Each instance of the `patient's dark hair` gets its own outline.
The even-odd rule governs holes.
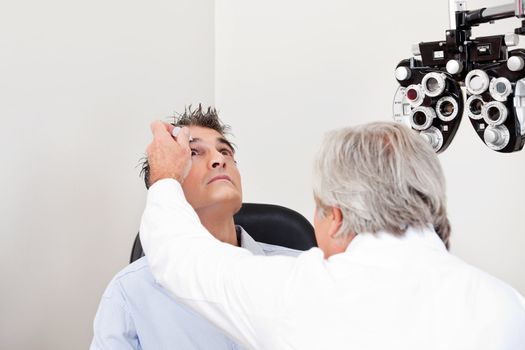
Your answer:
[[[197,108],[193,109],[191,105],[185,108],[184,112],[181,114],[176,113],[173,117],[173,121],[169,123],[175,126],[197,126],[212,129],[216,131],[223,136],[229,132],[230,128],[228,125],[222,123],[218,116],[217,111],[214,107],[208,107],[205,111],[200,103],[199,104]],[[142,166],[140,174],[144,179],[146,188],[149,188],[149,164],[148,164],[147,156],[141,159],[141,166]]]

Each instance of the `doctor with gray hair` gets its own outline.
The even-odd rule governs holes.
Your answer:
[[[447,248],[449,244],[450,226],[446,212],[445,182],[441,167],[433,149],[426,147],[423,139],[413,136],[410,131],[398,124],[386,123],[376,123],[333,131],[327,134],[314,162],[314,197],[316,202],[317,214],[322,216],[331,208],[336,208],[341,211],[342,223],[337,235],[341,237],[361,232],[374,233],[383,230],[395,235],[402,235],[408,226],[424,228],[431,224]]]
[[[207,318],[248,349],[458,349],[517,350],[525,348],[525,301],[518,292],[501,281],[462,261],[448,252],[450,227],[447,216],[444,175],[436,155],[426,142],[403,125],[388,122],[367,124],[328,133],[316,158],[314,167],[315,231],[319,246],[297,256],[256,256],[244,249],[221,243],[206,230],[185,198],[180,185],[184,180],[184,170],[191,160],[188,146],[189,132],[185,128],[174,140],[171,126],[161,122],[153,122],[153,141],[147,149],[152,182],[141,224],[141,240],[155,279],[179,300]]]

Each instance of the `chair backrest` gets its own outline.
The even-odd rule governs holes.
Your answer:
[[[297,212],[288,208],[276,205],[269,204],[243,203],[241,210],[234,217],[235,224],[242,226],[256,241],[269,244],[277,245],[299,250],[306,250],[317,246],[313,227],[307,219]],[[132,249],[130,261],[131,263],[144,255],[139,236],[137,233]]]

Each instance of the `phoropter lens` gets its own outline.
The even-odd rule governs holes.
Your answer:
[[[483,103],[481,100],[477,99],[473,101],[469,107],[469,109],[472,113],[477,115],[481,114],[481,108],[482,110]]]
[[[453,112],[454,111],[454,107],[452,103],[450,101],[446,101],[441,105],[439,110],[442,115],[446,117],[450,116]]]
[[[432,125],[433,121],[436,116],[434,109],[430,107],[419,106],[415,108],[411,111],[410,122],[412,128],[419,131],[427,129]]]
[[[478,69],[470,71],[467,75],[465,79],[465,85],[468,92],[473,95],[479,95],[486,91],[489,86],[489,77],[485,71]]]
[[[491,101],[486,104],[482,107],[482,111],[481,115],[487,124],[494,126],[502,124],[506,121],[508,113],[507,107],[501,102],[495,101]]]
[[[427,80],[426,85],[427,89],[432,92],[435,92],[439,87],[438,81],[434,78],[432,77]]]
[[[488,108],[487,113],[488,118],[492,121],[495,122],[500,118],[500,113],[499,109],[493,106],[493,107]]]
[[[416,90],[414,89],[409,89],[407,92],[407,98],[412,101],[416,100],[418,96],[418,94]]]
[[[415,112],[413,118],[415,124],[419,126],[423,126],[426,123],[427,117],[424,112],[420,111]]]
[[[493,78],[490,82],[489,90],[490,94],[496,101],[505,102],[507,98],[512,92],[512,86],[509,80],[503,77]]]
[[[482,113],[484,102],[481,96],[477,95],[473,95],[468,98],[466,102],[468,115],[471,118],[477,120],[482,119]]]
[[[501,82],[499,82],[495,84],[495,88],[497,92],[501,94],[507,91],[506,85],[503,83]]]
[[[444,96],[438,100],[436,106],[437,116],[442,120],[446,122],[453,120],[457,116],[459,109],[458,102],[451,96]]]
[[[436,72],[427,73],[423,78],[421,83],[423,91],[426,95],[431,97],[435,97],[443,93],[446,86],[445,75],[441,73]]]
[[[409,104],[413,107],[420,106],[423,102],[425,97],[421,89],[421,86],[416,84],[412,84],[407,87],[405,91],[406,99]]]

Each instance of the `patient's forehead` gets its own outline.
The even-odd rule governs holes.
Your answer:
[[[194,141],[191,143],[194,144],[203,143],[211,145],[216,145],[217,143],[224,144],[228,146],[233,150],[234,150],[233,146],[227,138],[223,135],[217,131],[213,129],[199,126],[189,126],[190,131],[190,135],[191,135]]]
[[[217,138],[224,137],[219,132],[213,129],[199,126],[189,126],[191,136],[194,138],[199,137],[197,138],[209,140],[215,141]]]

